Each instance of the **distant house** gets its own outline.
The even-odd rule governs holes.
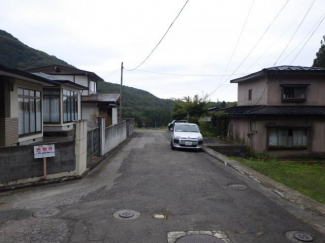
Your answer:
[[[73,122],[81,119],[81,98],[80,93],[85,87],[67,80],[58,80],[54,77],[42,74],[35,75],[30,73],[5,67],[0,65],[0,146],[18,145],[41,141],[46,131],[54,131],[71,130]]]
[[[49,66],[41,67],[27,70],[28,72],[35,73],[44,73],[53,76],[57,77],[64,80],[68,80],[74,83],[84,86],[85,88],[82,92],[81,100],[82,104],[81,111],[81,118],[87,120],[88,120],[88,127],[89,129],[93,128],[97,126],[97,118],[98,116],[106,118],[106,127],[118,123],[117,116],[117,107],[119,104],[120,98],[120,94],[97,94],[97,85],[98,81],[105,81],[93,72],[82,70],[75,68],[68,67],[60,65],[51,65]]]
[[[278,66],[280,67],[265,68],[260,71],[231,81],[238,84],[238,106],[222,109],[214,108],[208,109],[212,112],[226,112],[230,118],[228,132],[228,136],[241,141],[251,147],[255,152],[259,153],[267,151],[273,157],[299,156],[325,157],[325,69],[312,67],[286,66]]]

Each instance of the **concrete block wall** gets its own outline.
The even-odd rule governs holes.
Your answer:
[[[43,159],[34,159],[34,145],[27,145],[25,146],[12,146],[0,148],[0,184],[6,182],[27,179],[35,177],[41,177],[43,174]],[[48,175],[65,172],[74,171],[76,167],[76,163],[74,149],[74,142],[69,142],[65,143],[55,143],[56,157],[47,158],[47,173]]]
[[[103,147],[102,154],[103,155],[107,153],[124,141],[126,140],[127,136],[127,130],[126,121],[124,121],[122,122],[117,124],[106,128],[105,131],[105,136],[102,136],[102,140],[103,144],[102,149]]]

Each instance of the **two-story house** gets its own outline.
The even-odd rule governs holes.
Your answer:
[[[229,117],[228,136],[236,140],[238,140],[250,146],[252,150],[258,153],[267,152],[270,156],[277,157],[291,157],[296,156],[325,157],[325,69],[312,67],[288,66],[278,66],[280,67],[265,68],[260,71],[231,81],[238,84],[238,106],[222,109],[215,108],[209,109],[210,111],[227,113]]]
[[[48,75],[42,74],[35,75],[24,71],[13,69],[0,65],[0,146],[21,145],[42,141],[45,133],[52,131],[56,133],[64,132],[73,130],[73,122],[81,119],[81,91],[86,87],[73,82]]]
[[[97,83],[100,81],[104,81],[103,79],[93,72],[83,70],[75,68],[58,65],[51,65],[27,70],[28,72],[35,73],[43,73],[63,79],[68,80],[75,83],[87,87],[82,91],[81,100],[82,105],[81,108],[81,115],[83,120],[88,120],[88,127],[89,129],[93,128],[97,126],[97,116],[105,117],[106,123],[106,127],[112,125],[116,124],[118,121],[117,107],[119,104],[120,98],[120,94],[97,94]]]

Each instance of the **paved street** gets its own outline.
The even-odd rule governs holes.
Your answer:
[[[171,151],[169,141],[169,134],[165,131],[137,131],[129,142],[120,150],[104,161],[82,180],[47,186],[27,189],[0,194],[0,242],[66,242],[153,243],[167,243],[168,232],[181,231],[221,231],[226,234],[228,242],[238,243],[257,242],[294,242],[287,239],[285,233],[291,231],[305,231],[314,237],[314,242],[325,242],[325,237],[309,225],[289,212],[295,210],[297,215],[304,215],[298,209],[291,206],[250,179],[226,166],[203,152]],[[125,219],[112,217],[115,211],[129,209],[139,212],[138,218]],[[59,209],[46,212],[37,217],[31,215],[43,209]],[[166,218],[160,219],[152,218],[154,214],[163,214]],[[244,185],[238,188],[230,186],[234,184]],[[53,216],[46,215],[53,212]]]

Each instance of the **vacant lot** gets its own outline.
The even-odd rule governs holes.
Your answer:
[[[303,194],[320,202],[325,204],[325,165],[324,161],[301,161],[285,160],[265,159],[265,160],[253,158],[248,159],[238,158],[234,158],[236,160],[269,177],[276,181],[281,183]]]

